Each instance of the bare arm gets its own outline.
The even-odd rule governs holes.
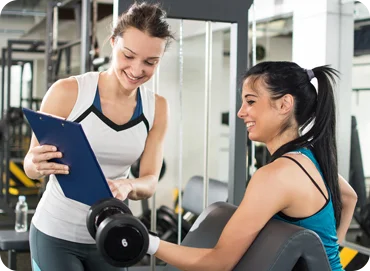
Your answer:
[[[126,179],[118,181],[108,181],[113,194],[117,198],[124,200],[127,194],[129,199],[134,200],[146,199],[153,195],[156,189],[163,159],[163,146],[168,124],[168,105],[166,100],[163,97],[156,95],[155,116],[152,129],[150,130],[146,141],[145,148],[140,161],[140,177],[135,179]]]
[[[248,186],[242,202],[225,227],[220,237],[216,246],[212,249],[206,249],[185,247],[161,241],[155,256],[168,263],[182,270],[200,270],[204,271],[209,270],[215,271],[220,270],[231,270],[250,246],[260,231],[271,218],[276,213],[286,208],[291,197],[289,196],[285,185],[278,181],[278,179],[263,168],[260,168],[253,176]]]
[[[355,192],[346,180],[340,175],[339,176],[339,184],[341,196],[342,204],[342,208],[341,219],[340,224],[337,230],[338,242],[339,243],[340,243],[344,240],[352,219],[353,217],[354,210],[357,202],[357,195]]]
[[[32,179],[37,179],[49,174],[68,174],[68,167],[55,163],[46,162],[53,158],[61,157],[61,153],[57,151],[55,147],[47,145],[42,146],[41,147],[33,133],[31,140],[29,150],[24,159],[24,169],[27,176]],[[41,105],[40,111],[45,113],[50,114],[64,118],[68,117],[74,105],[77,98],[78,87],[76,80],[72,78],[59,80],[49,89],[44,98]]]

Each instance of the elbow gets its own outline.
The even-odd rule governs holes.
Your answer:
[[[198,258],[189,264],[187,268],[180,269],[189,271],[191,270],[214,271],[232,271],[235,265],[229,263],[224,259],[226,258],[215,259],[212,257],[205,259],[204,258],[200,259]],[[200,261],[202,262],[200,265]]]
[[[342,199],[342,204],[344,208],[347,206],[353,208],[356,206],[358,199],[357,193],[356,192],[352,190],[351,193],[348,194],[343,196]]]
[[[358,199],[357,193],[355,192],[354,192],[352,197],[354,202],[355,202],[355,205],[357,203]]]
[[[221,270],[224,271],[232,271],[238,263],[238,261],[236,262],[230,262],[226,263],[223,265]]]
[[[233,270],[233,269],[235,265],[233,264],[226,263],[222,262],[224,263],[219,263],[215,269],[212,270],[223,271],[229,271]]]
[[[353,204],[356,204],[358,200],[358,198],[357,194],[353,189],[352,192],[349,196],[350,200]]]
[[[213,265],[211,270],[214,271],[214,270],[219,271],[230,271],[234,269],[234,268],[238,263],[238,257],[228,257],[226,260],[225,257],[219,255],[227,255],[227,253],[216,248],[211,251],[217,254],[213,254],[211,258],[213,258],[212,263]]]
[[[225,265],[221,267],[217,270],[222,271],[230,271],[234,268],[228,265]]]

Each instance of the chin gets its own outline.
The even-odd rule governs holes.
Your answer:
[[[262,142],[261,138],[253,134],[248,133],[248,136],[249,140],[256,142]]]
[[[120,82],[122,83],[121,84],[126,90],[130,90],[131,91],[136,89],[141,85],[139,84],[133,84],[128,82],[124,80]]]
[[[129,91],[135,90],[137,88],[141,85],[141,82],[135,83],[137,84],[132,84],[130,81],[129,83],[125,77],[125,75],[120,75],[119,78],[119,82],[123,88]]]

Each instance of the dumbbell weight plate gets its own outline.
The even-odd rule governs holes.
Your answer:
[[[178,214],[175,213],[175,211],[164,205],[159,208],[159,212],[163,213],[169,216],[174,222],[177,226],[178,220]],[[186,235],[189,231],[191,227],[191,226],[186,220],[182,219],[182,236]]]
[[[177,228],[178,230],[177,222],[172,219],[171,217],[164,213],[158,210],[157,215],[157,227],[161,229],[161,231],[157,231],[161,239],[171,242],[176,239],[177,239]]]
[[[99,201],[90,207],[89,211],[86,218],[86,224],[89,232],[91,236],[95,239],[97,229],[96,228],[96,221],[98,225],[101,223],[103,219],[107,217],[107,213],[104,214],[104,212],[107,212],[112,215],[112,214],[117,213],[132,214],[131,210],[128,207],[124,202],[115,198],[111,198],[107,199],[104,199],[100,201]]]
[[[142,222],[135,217],[122,214],[116,214],[107,218],[100,224],[96,234],[96,243],[99,251],[107,262],[116,267],[128,267],[137,263],[146,255],[149,244],[149,238],[148,231]]]

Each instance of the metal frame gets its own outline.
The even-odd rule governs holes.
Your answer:
[[[173,0],[160,0],[162,6],[167,12],[168,18],[223,22],[232,23],[231,31],[230,74],[230,107],[229,122],[230,126],[229,167],[229,202],[236,205],[239,205],[243,197],[246,185],[248,168],[246,168],[246,131],[244,123],[237,121],[237,112],[242,103],[239,90],[239,78],[246,70],[248,66],[248,10],[254,0],[233,0],[232,6],[228,1],[220,0],[189,0],[185,1]],[[132,0],[120,0],[118,3],[118,13],[120,14],[129,8],[135,2]],[[153,0],[147,0],[146,2],[152,3],[156,3],[159,1]]]
[[[11,94],[11,67],[14,65],[19,65],[19,61],[23,63],[22,68],[25,63],[30,63],[32,72],[33,72],[33,60],[13,59],[12,56],[13,52],[32,53],[40,53],[44,52],[37,47],[44,45],[42,41],[26,40],[8,40],[7,47],[2,49],[2,75],[1,102],[0,106],[1,114],[1,118],[5,117],[4,116],[4,110],[10,108]],[[3,172],[5,171],[5,193],[3,193],[3,185],[1,181],[0,188],[0,195],[2,196],[6,204],[9,200],[8,194],[9,188],[9,182],[10,174],[9,170],[10,158],[10,144],[9,140],[4,140],[6,141],[2,142],[3,146],[0,159],[1,163],[0,168],[0,176],[3,176]],[[20,48],[13,48],[17,45],[30,45],[28,49]],[[7,86],[6,91],[5,88],[5,68],[7,68]],[[33,95],[33,87],[31,84],[30,93],[30,97],[34,96]],[[9,130],[7,128],[5,138],[9,139]],[[21,104],[23,101],[21,95],[20,100]],[[5,103],[5,91],[7,94]],[[32,104],[32,98],[28,101]],[[20,91],[23,92],[22,85]]]
[[[30,63],[32,71],[33,71],[34,64],[33,60],[25,59],[13,59],[13,53],[28,53],[26,54],[35,53],[45,53],[45,49],[38,47],[44,46],[45,42],[41,40],[8,40],[6,48],[2,48],[2,78],[5,78],[5,68],[14,65],[19,65],[19,62]],[[5,80],[2,80],[1,90],[2,92],[0,108],[1,113],[1,117],[3,117],[4,109],[9,108],[10,104],[10,94],[11,84],[7,84],[7,96],[6,107],[4,106],[5,96],[4,98],[5,90]],[[11,69],[7,76],[7,82],[11,82]],[[15,47],[18,45],[29,45],[28,48]],[[65,42],[59,42],[58,45],[63,46],[65,45]],[[33,85],[31,85],[32,92],[30,94],[32,98],[33,95]],[[31,104],[32,101],[30,101],[30,108],[32,107]]]
[[[49,89],[52,84],[56,81],[61,57],[62,50],[66,52],[67,60],[67,73],[70,72],[70,64],[71,48],[74,46],[81,45],[80,64],[81,62],[80,71],[81,74],[91,70],[92,66],[90,54],[91,42],[90,38],[91,34],[91,7],[90,0],[66,0],[61,2],[55,1],[48,1],[46,17],[46,31],[47,35],[45,40],[46,44],[45,56],[46,62],[45,61],[46,79],[46,89]],[[74,8],[75,19],[78,26],[77,36],[76,40],[66,43],[61,46],[57,45],[58,32],[58,18],[59,20],[58,11],[63,8]],[[93,0],[94,5],[92,6],[97,9],[96,0]],[[95,14],[98,11],[94,10]]]
[[[7,44],[7,48],[2,48],[2,53],[1,57],[2,63],[2,72],[1,95],[0,112],[1,110],[1,118],[3,118],[5,109],[10,108],[11,94],[11,67],[14,65],[19,65],[20,62],[24,64],[30,62],[32,75],[33,74],[34,60],[20,59],[13,59],[13,53],[24,53],[29,54],[40,53],[45,53],[44,49],[40,47],[45,45],[45,42],[41,40],[8,40]],[[7,204],[9,200],[8,194],[10,173],[9,171],[10,155],[10,149],[9,142],[5,141],[1,143],[3,150],[0,155],[0,176],[2,176],[5,171],[5,193],[2,192],[3,184],[4,183],[0,182],[0,197],[1,195]],[[20,100],[21,106],[25,99],[28,103],[29,108],[32,108],[33,98],[33,80],[30,87],[29,100],[23,98],[23,90],[21,85],[20,93],[21,92]],[[9,139],[9,130],[7,130],[5,137]],[[5,70],[7,67],[7,75],[5,76]],[[6,89],[5,86],[5,77],[7,82]],[[65,43],[60,43],[58,44],[62,45]],[[5,206],[1,206],[2,209]],[[7,95],[5,96],[5,91]]]

